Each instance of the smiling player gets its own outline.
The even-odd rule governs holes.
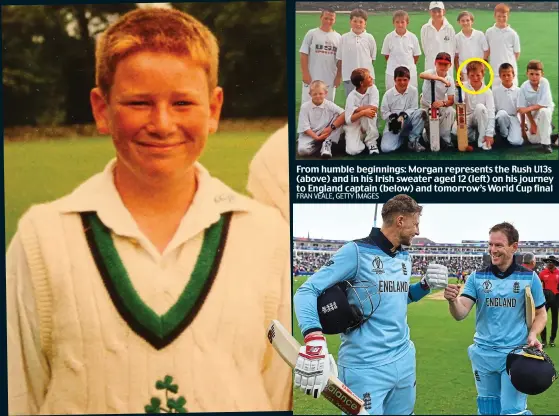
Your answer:
[[[99,40],[96,53],[96,86],[91,92],[91,104],[99,132],[111,135],[117,156],[106,168],[57,201],[32,207],[23,217],[7,252],[7,289],[9,414],[92,414],[290,410],[291,374],[264,337],[254,337],[265,332],[267,322],[279,316],[285,326],[290,323],[289,228],[277,210],[265,206],[232,191],[197,162],[211,134],[217,131],[223,99],[222,89],[218,85],[218,44],[209,30],[194,18],[176,10],[154,8],[131,11],[109,27]],[[260,244],[263,228],[271,241]],[[267,270],[264,285],[261,270]]]
[[[483,415],[513,414],[520,415],[528,415],[532,414],[527,408],[527,396],[514,388],[505,370],[507,354],[517,346],[527,344],[541,349],[542,345],[537,339],[537,335],[545,326],[547,315],[544,307],[545,301],[541,283],[536,273],[514,263],[514,253],[518,250],[519,232],[510,224],[505,222],[491,227],[489,234],[489,253],[491,257],[491,265],[485,269],[473,272],[468,278],[463,293],[459,296],[460,285],[449,284],[444,293],[445,298],[449,301],[450,314],[458,321],[465,319],[475,304],[476,308],[476,331],[474,337],[474,344],[468,348],[468,354],[471,361],[478,395],[477,400],[478,414]],[[530,287],[534,298],[536,309],[536,317],[529,331],[525,319],[525,287]]]

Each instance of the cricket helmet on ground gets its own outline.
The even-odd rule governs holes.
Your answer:
[[[558,376],[552,361],[546,353],[534,347],[520,346],[511,351],[508,355],[506,361],[506,370],[513,385],[519,392],[530,395],[536,395],[545,391],[551,386]]]
[[[370,282],[350,281],[344,281],[324,291],[318,298],[317,303],[317,307],[323,334],[334,334],[347,333],[361,325],[370,318],[375,310],[377,309],[380,302],[379,292],[375,284]]]

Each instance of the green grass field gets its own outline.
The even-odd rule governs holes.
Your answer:
[[[544,63],[544,74],[551,84],[556,110],[553,117],[553,124],[559,128],[557,105],[559,99],[558,68],[558,14],[554,12],[512,12],[509,23],[518,33],[521,43],[521,52],[518,64],[520,84],[526,80],[525,69],[529,60],[538,59]],[[398,152],[390,154],[377,155],[374,159],[391,160],[416,159],[489,160],[520,160],[524,159],[557,160],[558,156],[557,148],[552,154],[542,154],[536,146],[526,146],[520,149],[504,148],[486,152],[480,150],[473,153],[444,152],[440,153],[423,153],[419,154]],[[380,93],[381,101],[385,91],[385,79],[386,60],[380,53],[384,37],[393,30],[391,13],[369,13],[367,31],[374,36],[377,46],[377,58],[374,64],[376,77],[375,82]],[[295,73],[295,86],[296,114],[298,118],[301,101],[301,87],[302,77],[300,67],[299,48],[307,31],[320,25],[319,13],[297,13],[296,18],[296,43],[294,51],[296,64]],[[486,10],[472,10],[475,17],[474,28],[484,31],[494,24],[493,12]],[[426,13],[411,12],[408,29],[420,39],[420,29],[430,16]],[[343,35],[350,30],[349,15],[338,13],[334,29]],[[459,10],[448,10],[447,18],[458,33],[461,29],[456,20]],[[345,94],[342,86],[337,90],[335,102],[342,108],[345,104]],[[534,30],[538,27],[546,28],[546,36],[534,36]],[[424,70],[424,56],[421,55],[418,64],[418,73]],[[379,119],[379,131],[382,132],[385,122]],[[357,159],[347,156],[339,159]]]
[[[426,298],[410,305],[408,311],[408,321],[412,340],[415,344],[417,353],[417,395],[415,414],[421,415],[428,414],[477,414],[476,393],[471,365],[467,355],[467,347],[472,344],[474,332],[474,311],[463,321],[457,322],[449,315],[447,301]],[[317,415],[340,415],[340,411],[324,399],[312,399],[298,390],[294,392],[294,414]],[[540,395],[529,397],[528,408],[535,414],[559,414],[559,383],[555,383],[549,390]],[[338,336],[328,336],[329,352],[337,357],[340,341]],[[545,350],[557,366],[559,366],[559,347]],[[302,342],[302,337],[298,329],[297,322],[294,315],[294,333],[299,342]],[[307,279],[295,277],[293,287],[294,291]]]
[[[15,232],[18,219],[32,204],[54,200],[68,193],[84,180],[103,169],[107,163],[115,155],[111,140],[105,137],[19,142],[4,142],[5,212],[5,241],[7,245]],[[235,133],[218,133],[210,138],[201,160],[202,164],[214,175],[237,191],[245,193],[249,163],[255,153],[273,131],[265,132]]]

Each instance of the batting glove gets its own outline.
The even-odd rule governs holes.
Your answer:
[[[442,289],[447,287],[448,283],[448,268],[443,265],[432,263],[428,266],[424,279],[430,289]]]
[[[401,123],[398,119],[398,115],[394,113],[389,116],[388,121],[389,131],[390,131],[395,134],[398,134],[401,128]]]
[[[297,360],[295,370],[294,384],[308,395],[312,395],[314,398],[318,398],[326,386],[331,370],[331,359],[328,353],[327,344],[323,335],[314,335],[305,336],[305,345],[301,346]]]

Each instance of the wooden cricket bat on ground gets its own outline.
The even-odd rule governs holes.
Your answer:
[[[438,109],[434,108],[433,104],[435,101],[435,80],[431,80],[431,94],[432,98],[430,115],[429,122],[429,135],[430,145],[431,151],[436,152],[440,150],[439,120]]]
[[[533,297],[531,293],[531,289],[528,285],[525,289],[525,306],[526,310],[525,311],[527,327],[530,330],[533,324],[535,317],[535,306]]]
[[[458,103],[456,104],[457,120],[457,131],[458,147],[459,151],[463,152],[467,150],[468,144],[467,130],[466,113],[466,105],[463,100],[462,91],[461,87],[457,84],[456,88],[458,95]]]
[[[364,406],[364,402],[357,396],[344,384],[334,376],[330,376],[326,387],[321,395],[346,414],[359,415],[369,415]],[[279,321],[273,320],[268,329],[267,336],[270,343],[282,358],[291,368],[295,368],[299,352],[300,345],[294,337],[283,326]]]

